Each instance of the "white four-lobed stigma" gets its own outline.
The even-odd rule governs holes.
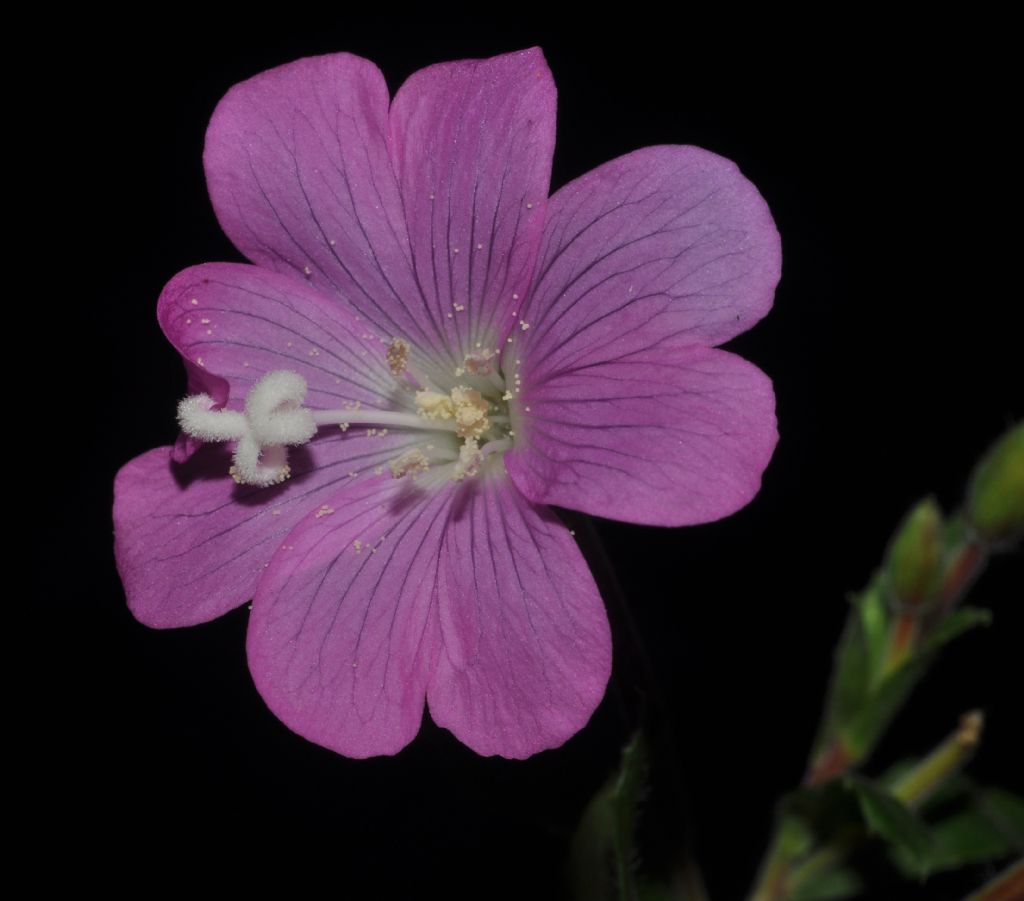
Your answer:
[[[261,486],[277,484],[288,478],[290,471],[287,461],[287,447],[306,444],[318,430],[311,411],[302,407],[307,388],[305,378],[291,371],[280,370],[268,373],[255,384],[247,397],[244,412],[213,409],[215,401],[207,394],[187,396],[178,406],[178,421],[184,433],[204,441],[237,441],[230,473],[237,483]]]

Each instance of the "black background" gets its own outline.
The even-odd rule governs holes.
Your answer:
[[[204,128],[217,101],[232,83],[310,53],[348,50],[377,62],[394,91],[413,70],[436,62],[542,45],[560,93],[553,189],[616,155],[654,143],[694,143],[735,160],[766,197],[783,238],[784,273],[772,314],[730,345],[775,379],[781,440],[760,494],[747,509],[721,523],[679,530],[595,524],[674,716],[700,853],[713,898],[740,898],[751,880],[770,827],[773,800],[801,778],[848,592],[867,581],[896,522],[916,498],[933,491],[947,510],[957,505],[972,462],[1024,409],[1019,332],[1011,326],[1020,306],[1017,158],[1008,135],[1014,108],[996,22],[900,27],[889,21],[801,22],[809,37],[782,39],[761,22],[675,25],[638,19],[544,27],[461,18],[322,17],[288,20],[90,21],[62,81],[56,124],[70,153],[57,177],[82,257],[59,283],[63,353],[79,399],[63,417],[61,502],[46,515],[36,563],[56,676],[40,744],[48,764],[42,786],[46,841],[88,852],[91,868],[111,878],[127,858],[159,874],[189,873],[199,859],[248,876],[286,869],[298,879],[321,877],[337,897],[561,898],[565,846],[581,810],[613,768],[646,688],[617,613],[616,676],[592,723],[562,748],[522,762],[480,758],[426,720],[418,738],[396,758],[349,761],[293,735],[267,711],[251,683],[244,656],[245,608],[200,628],[156,633],[130,618],[113,564],[109,513],[113,473],[132,456],[175,438],[174,406],[184,391],[183,368],[155,324],[155,301],[164,282],[186,265],[241,258],[218,228],[206,195],[201,163]],[[1020,557],[996,559],[977,587],[973,602],[995,609],[995,627],[964,638],[946,654],[884,744],[875,767],[939,742],[966,708],[985,707],[989,729],[972,768],[980,780],[1021,787],[1019,734],[1022,567]],[[985,872],[899,889],[879,857],[867,856],[873,897],[956,898]]]

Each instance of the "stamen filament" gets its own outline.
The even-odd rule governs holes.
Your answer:
[[[511,439],[501,439],[487,442],[479,451],[480,457],[485,457],[493,453],[508,450],[512,445]]]
[[[360,409],[356,410],[326,410],[312,411],[313,420],[317,425],[366,424],[393,427],[402,427],[420,430],[457,431],[460,426],[453,420],[433,420],[411,413]]]
[[[503,379],[499,376],[497,372],[492,369],[487,376],[489,383],[500,392],[505,391],[505,384]]]

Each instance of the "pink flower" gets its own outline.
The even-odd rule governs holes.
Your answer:
[[[381,73],[368,61],[344,53],[300,60],[235,86],[216,109],[207,134],[204,166],[221,226],[253,264],[204,264],[177,274],[158,299],[159,323],[186,363],[190,393],[178,410],[184,436],[128,463],[117,476],[114,511],[117,561],[132,611],[141,622],[161,628],[201,624],[253,598],[247,648],[253,678],[270,707],[293,731],[350,757],[395,753],[415,737],[426,700],[433,719],[479,753],[521,758],[561,744],[585,724],[604,693],[612,658],[606,614],[583,557],[548,503],[634,523],[675,526],[725,517],[753,498],[777,439],[771,383],[757,368],[717,346],[753,325],[769,309],[780,271],[780,242],[764,200],[731,162],[694,147],[664,146],[641,149],[597,168],[547,198],[555,127],[555,88],[542,54],[536,49],[485,60],[445,63],[414,73],[391,102]]]

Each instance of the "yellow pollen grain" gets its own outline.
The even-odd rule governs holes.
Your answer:
[[[398,337],[393,337],[390,343],[386,355],[388,365],[393,375],[400,376],[406,371],[410,350],[411,349],[409,343],[403,339]]]
[[[309,266],[304,266],[303,271],[303,272],[306,277],[310,277],[312,273],[312,272]]]
[[[451,393],[451,399],[455,407],[455,419],[458,425],[457,435],[464,439],[481,437],[491,426],[486,414],[490,405],[477,390],[463,386],[456,386]]]
[[[190,301],[191,305],[196,306],[198,306],[199,302],[197,298],[192,298]]]
[[[479,468],[481,461],[478,442],[473,438],[468,438],[460,449],[459,459],[455,465],[454,473],[452,477],[453,481],[461,481],[465,478],[475,476]]]
[[[326,504],[324,504],[316,511],[315,516],[316,520],[332,514],[335,509]]]
[[[200,323],[206,325],[210,324],[210,319],[205,317],[200,319]]]
[[[416,392],[415,401],[418,413],[426,419],[437,420],[448,420],[453,418],[455,414],[455,405],[452,397],[440,393],[426,390]]]
[[[394,460],[390,461],[389,465],[393,478],[398,479],[410,474],[413,478],[418,474],[427,472],[429,468],[429,462],[421,450],[414,448],[404,453]]]

